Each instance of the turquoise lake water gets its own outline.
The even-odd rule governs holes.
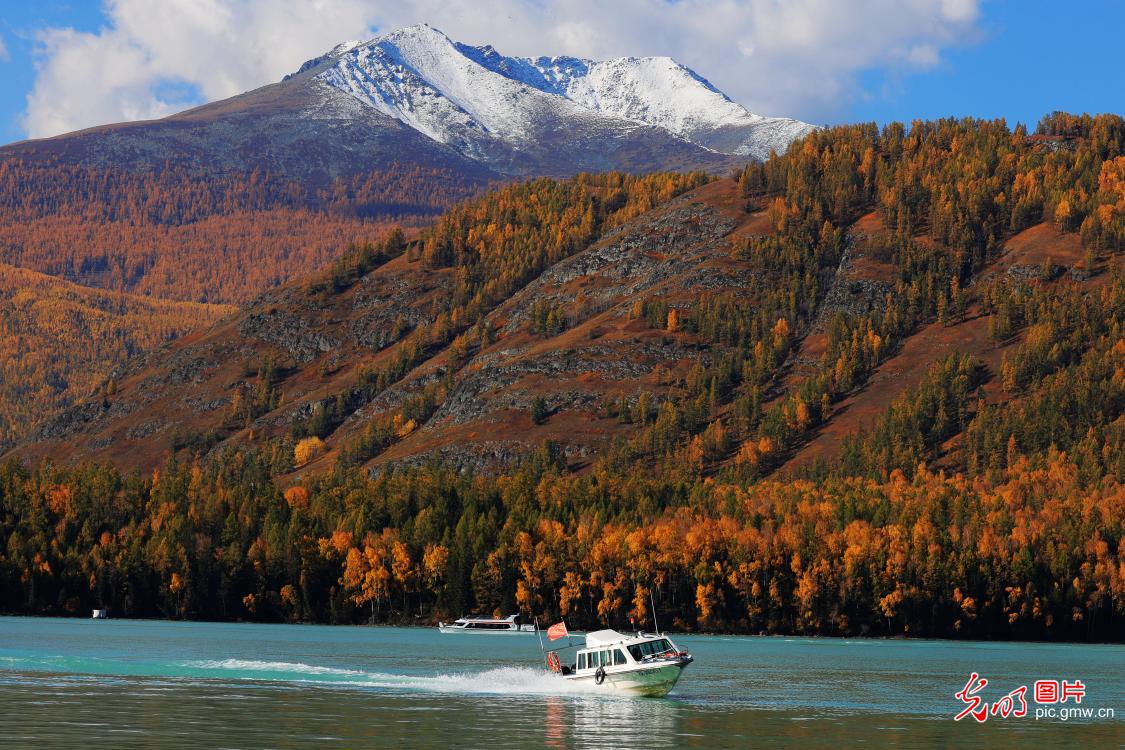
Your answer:
[[[1111,748],[1125,746],[1125,646],[701,636],[672,637],[697,658],[672,694],[664,699],[621,698],[576,691],[544,671],[536,637],[442,635],[431,629],[234,624],[0,617],[0,748],[385,748],[596,748],[843,747]],[[1117,718],[1035,718],[1031,684],[1037,679],[1080,679],[1086,686],[1081,708],[1114,709]],[[990,703],[1023,684],[1028,686],[1029,716],[954,722],[964,704],[954,697],[975,670],[990,681],[980,696]]]

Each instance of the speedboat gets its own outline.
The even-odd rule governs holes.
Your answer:
[[[688,651],[682,651],[668,638],[661,634],[647,634],[640,631],[632,637],[609,629],[587,633],[584,648],[578,649],[573,666],[562,664],[557,650],[548,652],[547,659],[548,668],[570,681],[589,685],[592,690],[602,690],[613,693],[651,697],[663,697],[673,689],[685,668],[694,661]]]
[[[537,626],[530,624],[520,624],[519,615],[515,614],[502,619],[478,617],[462,617],[450,624],[439,623],[438,627],[441,633],[508,634],[533,634],[537,632]]]

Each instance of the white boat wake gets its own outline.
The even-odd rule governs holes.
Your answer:
[[[526,667],[504,666],[483,671],[431,675],[395,674],[321,666],[294,662],[225,659],[186,662],[182,664],[194,677],[332,684],[371,688],[465,694],[559,695],[564,694],[588,695],[594,692],[590,687],[569,681],[541,669]]]
[[[193,669],[214,670],[227,670],[254,673],[266,672],[273,673],[294,673],[304,675],[335,675],[342,676],[366,674],[358,670],[350,670],[291,662],[251,660],[231,659],[223,660],[206,660],[187,662],[182,665]]]

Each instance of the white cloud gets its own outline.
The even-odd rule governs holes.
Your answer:
[[[94,33],[52,28],[38,33],[37,76],[28,98],[24,124],[30,137],[46,136],[102,123],[163,116],[196,101],[168,101],[165,89],[195,88],[203,101],[217,100],[271,82],[346,38],[368,35],[375,13],[370,2],[362,0],[300,0],[285,3],[260,0],[107,0],[104,10],[109,24]]]
[[[978,0],[628,0],[288,0],[162,0],[106,0],[107,25],[95,33],[49,28],[39,34],[38,75],[28,101],[25,124],[31,136],[45,136],[100,123],[165,115],[188,103],[168,94],[167,90],[195,89],[202,100],[219,99],[273,81],[341,41],[420,22],[428,22],[460,41],[475,44],[491,43],[505,54],[607,57],[630,55],[672,55],[753,111],[774,115],[792,115],[815,122],[834,121],[849,103],[863,96],[855,79],[860,71],[875,68],[914,70],[938,63],[941,49],[971,38],[979,13]]]
[[[933,44],[922,43],[913,46],[908,49],[905,56],[907,61],[917,68],[927,68],[932,67],[939,62],[939,51]]]
[[[0,62],[5,62],[9,61],[10,57],[5,43],[2,37],[0,37]]]
[[[973,21],[977,18],[979,11],[977,0],[943,0],[942,5],[942,13],[945,18],[954,21]]]

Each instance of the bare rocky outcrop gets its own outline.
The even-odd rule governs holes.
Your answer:
[[[883,305],[887,293],[893,289],[892,285],[885,281],[862,278],[853,273],[855,261],[864,255],[856,249],[859,243],[863,239],[863,235],[850,235],[847,240],[836,271],[830,278],[828,290],[824,297],[812,328],[815,332],[824,332],[826,324],[837,313],[859,316],[867,314]]]
[[[629,229],[612,232],[591,248],[553,266],[513,298],[513,306],[504,330],[509,333],[526,324],[535,304],[548,304],[566,308],[573,323],[579,322],[612,306],[654,289],[670,280],[690,272],[697,278],[707,273],[699,267],[701,257],[724,245],[735,223],[701,202],[679,199],[666,211],[659,211],[651,220],[630,225]],[[572,307],[577,298],[576,289],[580,289],[583,300],[582,307]],[[684,281],[682,286],[696,283]]]
[[[85,403],[74,406],[41,423],[30,432],[29,440],[36,441],[58,440],[82,432],[105,416],[109,409],[108,401],[99,400]]]
[[[146,421],[127,430],[125,435],[130,439],[143,439],[163,430],[169,426],[165,420],[159,418]]]
[[[202,413],[209,412],[224,408],[230,404],[230,398],[218,398],[210,399],[202,397],[189,396],[182,399],[182,403],[196,413]]]
[[[318,331],[304,318],[289,312],[275,309],[248,314],[239,324],[239,333],[247,337],[273,344],[293,357],[297,362],[308,363],[323,353],[331,351],[339,345],[339,341]]]
[[[549,387],[552,382],[572,383],[575,376],[592,372],[611,380],[629,380],[642,377],[651,371],[652,366],[622,357],[605,346],[593,346],[584,349],[549,352],[541,356],[525,357],[505,365],[474,369],[461,378],[431,420],[431,424],[447,423],[463,424],[499,410],[515,408],[526,409],[530,407],[533,397],[531,390],[511,388],[529,375],[541,376],[547,384],[535,392],[546,391],[549,405],[554,398],[554,408],[579,404],[584,406],[597,399],[594,394],[572,389],[568,397],[562,397]]]

